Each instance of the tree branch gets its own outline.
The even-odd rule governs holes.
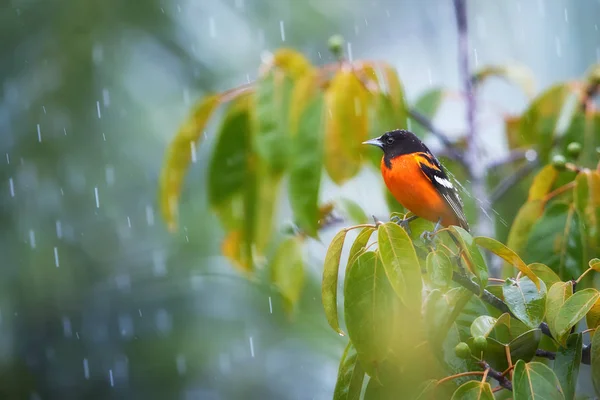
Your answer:
[[[492,205],[493,205],[503,197],[509,190],[532,172],[538,167],[539,163],[539,159],[536,158],[535,160],[526,164],[521,167],[513,174],[508,176],[501,181],[495,188],[492,193],[490,197],[490,201]]]
[[[503,387],[508,390],[512,391],[512,382],[501,373],[493,369],[486,361],[483,360],[476,363],[484,370],[488,370],[488,375],[497,381],[498,381],[499,385]]]
[[[555,360],[556,355],[554,352],[548,351],[541,349],[537,349],[535,355],[538,357],[546,358],[550,360]]]

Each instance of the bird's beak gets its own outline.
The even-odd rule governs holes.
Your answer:
[[[361,144],[372,145],[381,148],[383,148],[383,144],[380,139],[381,138],[375,138],[364,142]]]

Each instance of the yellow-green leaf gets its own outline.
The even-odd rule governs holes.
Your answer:
[[[591,269],[595,271],[600,272],[600,259],[597,258],[593,258],[595,259],[590,260],[588,264]]]
[[[299,78],[311,71],[313,67],[306,57],[297,51],[289,48],[283,48],[276,51],[273,55],[273,64],[295,79]]]
[[[383,64],[382,66],[386,87],[386,92],[390,99],[394,112],[394,118],[397,125],[395,129],[397,129],[405,126],[406,124],[408,114],[405,96],[403,87],[398,76],[397,71],[388,64]]]
[[[596,328],[595,332],[592,338],[591,345],[591,356],[590,354],[591,362],[591,372],[593,384],[596,394],[596,395],[600,396],[600,328]]]
[[[351,342],[349,342],[342,356],[339,367],[336,385],[334,391],[333,400],[359,400],[365,374],[358,359],[358,356]]]
[[[560,338],[555,326],[555,322],[559,312],[564,303],[573,295],[573,286],[571,281],[566,282],[558,282],[551,286],[548,292],[546,302],[546,320],[553,337],[560,342]]]
[[[521,65],[512,64],[514,65],[492,65],[484,67],[475,73],[473,78],[474,84],[480,84],[489,77],[496,76],[503,78],[518,85],[529,98],[534,97],[535,86],[533,74],[529,69]]]
[[[349,254],[348,260],[348,264],[347,268],[350,268],[353,264],[355,260],[366,247],[370,238],[375,230],[375,227],[364,227],[360,232],[354,241],[351,247]]]
[[[250,254],[247,254],[248,248],[245,244],[243,233],[241,230],[231,230],[226,236],[221,245],[221,251],[224,256],[229,259],[236,268],[241,272],[248,275],[252,269]]]
[[[451,400],[494,400],[494,396],[490,384],[486,382],[476,381],[468,381],[460,386],[454,393],[451,398]]]
[[[502,287],[502,290],[505,302],[514,315],[522,322],[529,327],[533,329],[538,327],[544,318],[546,306],[546,285],[541,280],[539,290],[529,278],[524,277],[518,281],[509,279]]]
[[[335,183],[340,185],[352,178],[358,173],[362,160],[363,147],[362,142],[366,140],[368,135],[368,93],[361,83],[352,71],[340,70],[333,78],[326,92],[326,101],[327,107],[325,137],[325,167],[328,174]]]
[[[541,200],[550,192],[558,176],[558,171],[552,164],[548,164],[539,171],[535,177],[529,190],[528,201]]]
[[[420,266],[416,253],[411,240],[406,231],[396,224],[392,222],[388,222],[380,225],[378,228],[378,239],[379,253],[388,278],[395,292],[400,299],[409,309],[413,310],[420,309],[422,296],[422,280]]]
[[[200,103],[198,103],[191,114],[180,128],[175,137],[169,145],[161,172],[159,184],[160,204],[163,217],[167,223],[170,230],[174,230],[177,224],[178,210],[178,203],[181,192],[181,188],[195,149],[196,143],[202,138],[202,134],[209,119],[212,114],[218,106],[220,101],[220,95],[213,95],[205,97]]]
[[[587,327],[588,329],[592,329],[596,328],[600,326],[600,300],[599,298],[596,302],[588,312],[586,315],[586,321]]]
[[[582,357],[582,334],[580,333],[569,335],[566,344],[566,346],[561,348],[557,351],[553,367],[554,372],[559,380],[565,395],[565,399],[571,400],[575,400],[575,395],[580,365]]]
[[[557,335],[557,339],[564,345],[567,335],[572,327],[576,325],[591,309],[600,297],[600,292],[595,289],[589,288],[578,291],[566,300],[560,309],[554,323]]]
[[[487,287],[488,277],[488,270],[484,259],[470,234],[462,228],[457,226],[450,226],[449,228],[451,233],[458,239],[460,246],[463,250],[470,270],[478,279],[482,292],[486,285]]]
[[[303,240],[302,236],[293,236],[284,240],[279,246],[274,255],[270,265],[272,281],[277,287],[284,298],[287,310],[291,312],[299,301],[304,285],[305,274],[302,250]]]
[[[453,266],[448,256],[443,251],[432,251],[427,255],[426,264],[427,273],[432,284],[437,287],[448,287],[452,280]]]
[[[551,369],[541,362],[534,362],[526,363],[520,359],[515,365],[513,376],[513,400],[530,400],[534,399],[555,400],[564,400],[565,398],[559,380]]]
[[[292,136],[296,135],[299,129],[299,120],[305,109],[308,105],[315,101],[314,98],[318,95],[317,74],[315,70],[311,70],[299,78],[298,77],[294,85],[291,96],[289,114],[289,131]],[[318,132],[319,136],[323,136],[324,126],[320,126]]]
[[[561,281],[560,277],[551,269],[547,266],[543,264],[539,263],[533,263],[528,265],[529,269],[545,283],[547,288],[550,288],[554,284]]]
[[[328,248],[325,258],[324,265],[322,285],[322,301],[324,308],[326,317],[329,324],[333,329],[341,335],[344,334],[339,325],[338,319],[337,296],[339,265],[345,238],[348,231],[344,229],[336,234]]]
[[[515,267],[524,275],[530,278],[538,288],[540,288],[539,279],[533,272],[514,251],[507,247],[497,240],[490,238],[481,236],[473,239],[476,244],[490,251],[503,259],[507,262]]]
[[[507,241],[507,246],[517,253],[521,253],[527,243],[529,235],[533,227],[536,222],[544,212],[544,202],[540,200],[533,200],[525,203],[520,209],[515,218],[510,230]],[[513,270],[513,266],[507,263],[503,269],[503,274],[504,278],[512,276]]]
[[[470,330],[472,337],[482,336],[487,337],[493,330],[497,322],[497,319],[487,315],[483,315],[476,318],[471,325]]]

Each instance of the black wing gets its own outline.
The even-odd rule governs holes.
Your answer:
[[[460,222],[461,227],[468,231],[469,231],[469,226],[464,213],[462,201],[456,189],[448,177],[438,160],[430,153],[423,152],[418,154],[420,159],[419,164],[420,168],[449,205],[457,217]]]

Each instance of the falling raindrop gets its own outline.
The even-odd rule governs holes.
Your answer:
[[[42,107],[44,114],[46,114],[46,110],[45,106],[42,106]]]
[[[99,200],[98,188],[96,187],[95,186],[94,190],[96,206],[96,208],[99,208],[100,205]]]
[[[89,371],[89,367],[87,358],[85,358],[84,357],[83,362],[84,377],[87,381],[89,379],[90,375]]]
[[[156,250],[156,248],[153,252],[152,256],[154,269],[154,275],[157,276],[165,276],[167,272],[166,260],[165,253],[163,250]]]
[[[112,369],[109,369],[109,376],[110,386],[113,387],[114,387],[114,380],[113,373]]]
[[[249,338],[250,351],[252,359],[253,358],[255,357],[253,341],[253,339],[251,335]]]
[[[474,56],[474,61],[475,67],[478,67],[479,64],[478,57],[477,49],[474,48],[473,50]]]
[[[58,269],[59,265],[59,260],[58,251],[57,247],[54,247],[54,255],[55,265]]]
[[[272,299],[270,295],[268,298],[269,307],[269,311],[271,315],[273,313],[272,300]]]
[[[101,118],[101,114],[100,105],[99,101],[96,101],[97,115],[100,120]]]
[[[110,97],[109,90],[105,88],[102,91],[103,103],[104,107],[109,107],[110,103]]]
[[[430,85],[433,84],[432,73],[431,69],[429,68],[427,68],[428,80]]]
[[[190,141],[190,145],[191,159],[192,163],[196,163],[197,161],[196,148],[195,143],[194,141]]]
[[[121,336],[128,338],[133,336],[133,322],[131,316],[126,314],[122,314],[124,315],[119,315],[118,320],[118,325]]]
[[[64,134],[66,137],[67,133],[66,128],[63,128]]]
[[[348,61],[351,62],[353,61],[352,49],[352,46],[350,42],[347,43]]]
[[[570,22],[568,20],[568,11],[566,7],[564,10],[564,18],[566,23]]]
[[[10,179],[9,177],[9,188],[11,197],[15,197],[14,184],[12,176]]]
[[[104,132],[102,133],[103,141],[106,141],[106,137]]]
[[[216,37],[216,27],[214,17],[209,17],[209,29],[211,39]]]
[[[72,327],[70,319],[67,317],[62,317],[63,332],[64,336],[69,338],[72,337]]]
[[[37,124],[37,130],[38,140],[41,144],[42,140],[41,135],[41,131],[40,124]]]
[[[60,220],[57,220],[55,224],[56,228],[56,233],[58,238],[61,239],[63,235],[62,230],[62,224]]]
[[[285,42],[285,36],[284,21],[280,20],[279,24],[280,26],[280,30],[281,38],[282,42]]]
[[[36,242],[35,233],[33,230],[29,230],[29,240],[31,248],[35,248],[36,246]]]
[[[107,165],[105,169],[105,177],[107,185],[109,186],[113,185],[115,180],[115,176],[114,167],[110,165]]]
[[[139,316],[142,317],[142,313],[141,309],[138,309]]]
[[[145,210],[146,212],[146,218],[148,226],[153,226],[154,224],[154,212],[152,206],[148,205],[147,205]]]
[[[132,227],[131,220],[129,216],[127,216],[127,223],[129,228],[130,228]]]
[[[6,153],[6,156],[7,164],[10,164],[10,158],[8,153]]]

